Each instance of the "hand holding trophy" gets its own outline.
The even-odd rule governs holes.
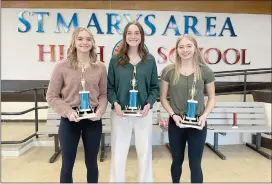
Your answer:
[[[195,87],[195,85],[197,80],[197,76],[195,71],[194,74],[194,80],[192,86],[192,87],[189,92],[190,93],[191,99],[189,100],[187,100],[187,104],[186,113],[185,112],[182,116],[183,122],[180,127],[182,128],[184,127],[188,127],[195,128],[201,130],[202,128],[200,124],[199,126],[199,115],[196,114],[197,107],[198,101],[193,98],[197,95],[197,91]]]
[[[80,120],[83,119],[95,118],[96,116],[94,109],[91,106],[89,102],[89,95],[90,91],[86,91],[85,84],[86,83],[84,78],[84,74],[85,70],[83,65],[80,63],[82,71],[81,74],[81,83],[82,89],[83,90],[79,91],[80,99],[80,104],[78,109],[77,110],[78,116],[80,117],[76,118]]]
[[[138,90],[135,89],[136,85],[137,87],[136,72],[136,67],[134,64],[133,76],[131,82],[132,90],[129,90],[129,104],[125,106],[125,110],[123,110],[124,116],[142,116],[141,113],[141,106],[138,106],[137,99]]]

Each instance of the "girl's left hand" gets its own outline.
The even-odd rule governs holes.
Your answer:
[[[206,122],[207,116],[206,114],[202,114],[199,118],[198,126],[199,124],[203,130],[203,126],[204,127]]]
[[[145,116],[148,114],[148,113],[150,109],[150,104],[149,103],[145,105],[141,113],[143,118]]]
[[[90,120],[95,121],[102,119],[101,118],[101,114],[102,116],[100,109],[97,109],[96,112],[96,117],[94,118],[89,118]]]

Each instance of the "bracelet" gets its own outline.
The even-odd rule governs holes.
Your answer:
[[[170,114],[171,118],[173,118],[174,115],[178,115],[175,113],[174,112],[171,116]]]

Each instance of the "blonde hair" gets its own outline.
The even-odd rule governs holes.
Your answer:
[[[189,34],[185,34],[177,39],[177,40],[175,48],[175,60],[174,65],[172,65],[167,68],[165,73],[166,73],[172,69],[174,69],[174,72],[172,76],[171,77],[171,82],[172,80],[174,85],[175,84],[178,82],[180,75],[180,70],[182,61],[177,51],[180,41],[184,38],[186,38],[192,42],[194,42],[193,43],[195,47],[195,52],[193,56],[193,66],[196,70],[197,80],[201,79],[201,72],[200,67],[204,65],[205,65],[205,63],[199,49],[198,44],[195,37],[193,35]]]
[[[72,39],[69,46],[67,56],[68,66],[74,69],[76,69],[78,67],[77,52],[75,45],[75,42],[76,38],[81,31],[85,31],[89,33],[91,37],[92,47],[89,54],[90,58],[90,64],[91,66],[97,63],[97,58],[96,47],[94,37],[90,30],[88,28],[78,27],[74,30],[74,31],[72,35]]]

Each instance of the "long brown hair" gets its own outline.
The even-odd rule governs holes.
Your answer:
[[[196,70],[197,80],[198,80],[202,77],[200,67],[204,65],[205,65],[205,63],[202,56],[196,39],[193,35],[189,34],[185,34],[177,39],[175,47],[175,59],[174,66],[169,66],[166,70],[165,74],[174,68],[174,72],[172,76],[171,77],[172,82],[173,80],[173,84],[175,84],[178,82],[180,75],[180,70],[182,61],[177,51],[179,43],[183,38],[186,38],[192,42],[194,42],[193,43],[195,47],[195,52],[193,56],[193,66],[194,66]]]
[[[130,59],[129,58],[128,54],[129,46],[126,41],[126,37],[128,30],[129,26],[132,25],[136,25],[139,29],[141,37],[141,41],[138,47],[138,52],[141,59],[145,59],[147,56],[147,51],[144,46],[145,39],[144,34],[144,30],[140,23],[136,21],[132,21],[134,22],[129,22],[126,26],[123,33],[123,38],[119,54],[118,53],[117,61],[118,65],[123,65],[128,64]]]
[[[75,45],[75,42],[76,38],[81,31],[87,31],[90,35],[91,37],[92,47],[89,54],[90,58],[90,65],[96,64],[97,60],[97,56],[96,49],[95,41],[93,35],[89,29],[87,28],[79,27],[75,29],[72,35],[72,39],[69,46],[68,50],[67,59],[69,68],[70,67],[74,69],[76,69],[78,67],[77,52]]]

